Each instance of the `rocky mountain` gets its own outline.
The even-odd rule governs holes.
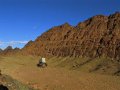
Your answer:
[[[12,46],[9,46],[4,49],[5,50],[0,51],[0,55],[10,55],[20,52],[20,49],[16,47],[17,48],[12,48]]]
[[[72,26],[67,23],[66,23],[62,25],[51,28],[51,29],[44,33],[40,36],[34,41],[30,41],[23,49],[22,51],[33,55],[52,56],[71,56],[78,57],[83,56],[92,57],[107,56],[111,58],[114,58],[119,59],[120,57],[120,13],[118,12],[115,13],[109,16],[98,15],[90,18],[87,20],[83,22],[81,22],[76,26]]]
[[[13,49],[12,46],[9,46],[5,48],[4,51],[8,51]]]

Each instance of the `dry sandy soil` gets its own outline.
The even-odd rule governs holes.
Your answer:
[[[39,57],[25,56],[11,56],[7,57],[0,57],[0,68],[2,71],[2,73],[9,75],[15,79],[23,83],[35,88],[39,90],[120,90],[120,77],[118,76],[103,75],[99,74],[91,73],[87,73],[77,70],[69,70],[66,68],[60,68],[53,65],[52,64],[52,60],[48,60],[48,67],[46,68],[39,68],[35,65],[38,63]]]

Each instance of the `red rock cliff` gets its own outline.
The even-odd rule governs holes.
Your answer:
[[[29,54],[35,55],[48,56],[73,56],[77,57],[81,56],[96,57],[103,55],[113,58],[120,58],[120,13],[118,12],[116,12],[116,13],[109,16],[98,15],[91,18],[85,21],[80,23],[76,26],[72,26],[67,23],[63,24],[64,25],[54,27],[44,33],[40,36],[34,41],[30,41],[22,50],[22,52]]]

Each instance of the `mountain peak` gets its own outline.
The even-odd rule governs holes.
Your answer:
[[[118,11],[114,13],[116,14],[114,15],[116,15],[120,14],[120,12]]]
[[[67,23],[65,23],[60,26],[65,27],[71,27],[71,25],[70,24],[66,22]]]
[[[120,12],[115,12],[115,13],[110,15],[109,17],[111,18],[115,18],[120,17]]]
[[[7,46],[5,50],[12,50],[13,49],[12,46],[8,46],[8,48]]]

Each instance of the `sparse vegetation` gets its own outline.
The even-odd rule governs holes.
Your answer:
[[[45,89],[52,90],[76,90],[76,88],[80,88],[83,90],[107,90],[109,87],[109,90],[120,90],[117,88],[120,88],[119,83],[120,83],[119,79],[120,77],[116,76],[119,72],[118,70],[119,64],[115,61],[109,58],[103,57],[91,59],[91,58],[84,57],[79,58],[67,57],[57,57],[47,58],[48,67],[43,69],[44,68],[39,68],[36,66],[38,62],[40,57],[30,56],[22,56],[18,55],[20,56],[12,56],[4,57],[0,57],[0,69],[1,69],[3,74],[5,74],[9,75],[17,80],[19,80],[14,82],[22,89],[20,90],[27,90],[26,87],[31,87],[40,90],[47,90]],[[25,86],[19,85],[22,83],[17,82],[20,81],[21,82],[25,84]],[[96,73],[100,73],[105,75],[100,75]],[[106,83],[106,86],[104,86],[104,83]]]

